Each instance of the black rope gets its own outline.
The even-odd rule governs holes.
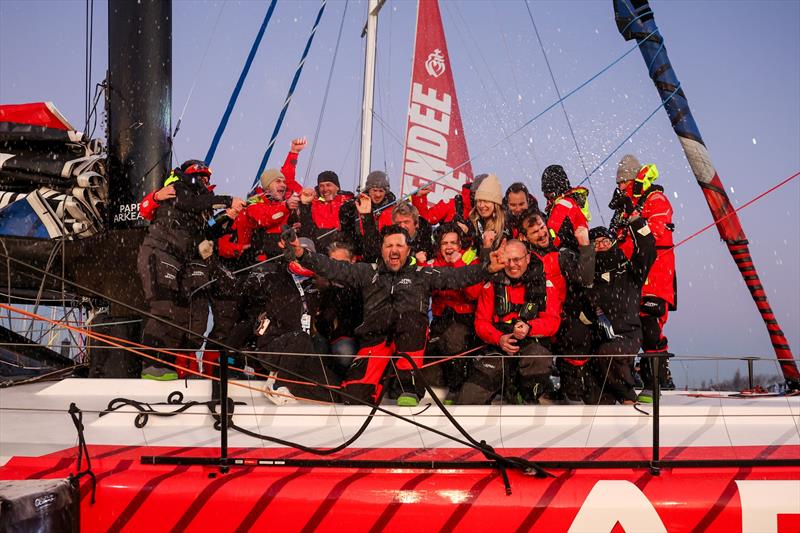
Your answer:
[[[511,457],[506,458],[483,446],[474,439],[447,413],[449,419],[455,423],[457,429],[469,439],[464,440],[426,425],[382,407],[363,400],[362,399],[298,373],[284,368],[269,361],[246,354],[242,351],[210,338],[177,324],[95,290],[41,269],[24,261],[11,257],[6,254],[0,254],[10,261],[23,266],[43,276],[49,276],[81,290],[99,297],[173,328],[194,337],[199,338],[217,347],[232,353],[250,357],[259,362],[266,368],[293,377],[329,391],[335,391],[341,397],[361,405],[371,406],[372,410],[370,417],[377,411],[468,447],[490,454],[493,459],[506,462],[506,466],[513,464],[517,467],[527,468],[534,464],[526,461],[523,466],[515,463],[525,460]],[[445,409],[443,405],[435,395],[428,384],[423,380],[426,388],[435,400],[440,409]],[[536,475],[550,475],[539,469]],[[418,370],[417,366],[412,362],[412,366]]]
[[[135,427],[140,429],[146,426],[149,420],[149,416],[164,417],[171,417],[187,411],[190,407],[203,406],[207,407],[212,414],[216,416],[215,406],[220,403],[220,399],[213,399],[205,402],[195,401],[184,402],[184,395],[179,391],[174,391],[168,395],[166,402],[142,402],[133,399],[117,397],[111,400],[104,411],[100,412],[98,416],[101,417],[127,406],[133,407],[139,411],[134,421]],[[159,411],[153,408],[153,406],[179,406],[175,411]],[[247,405],[243,402],[230,402],[229,409],[232,414],[234,405]],[[220,430],[219,420],[215,424],[215,429]]]
[[[95,503],[97,481],[96,477],[91,468],[91,462],[84,434],[83,413],[73,401],[70,405],[68,412],[76,429],[78,436],[78,444],[77,473],[69,477],[70,481],[79,485],[80,478],[86,476],[90,477],[92,485],[92,491],[91,504]],[[82,459],[85,454],[86,460],[86,469],[81,471]]]

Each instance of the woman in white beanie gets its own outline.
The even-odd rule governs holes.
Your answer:
[[[506,233],[506,222],[502,204],[503,198],[499,178],[493,174],[489,174],[480,184],[475,193],[475,203],[469,214],[469,219],[472,233],[478,237],[477,247],[484,246],[489,246],[493,249],[497,249],[505,238],[510,238]]]

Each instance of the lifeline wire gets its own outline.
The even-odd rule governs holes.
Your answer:
[[[372,405],[371,410],[362,427],[347,444],[353,442],[366,428],[372,419],[376,411],[426,430],[445,438],[482,452],[488,458],[497,461],[505,481],[507,477],[502,469],[511,466],[518,468],[530,468],[536,470],[538,475],[549,475],[533,463],[512,457],[505,457],[497,453],[486,442],[477,443],[452,417],[441,402],[432,392],[426,382],[426,388],[442,411],[467,440],[462,439],[421,423],[377,405]],[[232,353],[242,354],[242,352],[221,342],[196,333],[170,321],[82,285],[41,269],[23,261],[6,255],[7,259],[43,276],[48,276],[89,293],[106,299],[123,307],[170,326],[182,332],[202,339]],[[231,428],[256,438],[260,438],[320,455],[327,455],[329,450],[319,450],[294,443],[255,433],[231,423]],[[267,361],[258,360],[263,364],[277,371],[302,379],[308,378],[293,371],[288,370]],[[340,390],[340,396],[363,405],[369,405],[369,403]],[[420,370],[410,357],[402,353],[398,356],[407,358],[414,369]],[[329,390],[331,388],[313,380],[308,380],[315,385]],[[145,357],[152,358],[152,356],[138,352]]]

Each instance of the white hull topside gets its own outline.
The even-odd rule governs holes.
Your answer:
[[[169,417],[150,416],[143,429],[133,425],[139,411],[130,405],[99,417],[114,397],[152,403],[165,402],[172,391],[181,391],[185,401],[207,402],[211,396],[210,380],[161,382],[131,379],[66,379],[56,382],[21,385],[0,390],[0,466],[14,456],[37,456],[73,447],[77,441],[76,430],[67,411],[73,401],[83,412],[86,442],[91,445],[219,447],[220,435],[213,427],[213,420],[206,405],[193,406],[183,413]],[[652,406],[517,405],[467,406],[448,406],[449,411],[472,437],[498,448],[515,449],[550,448],[598,448],[651,447],[652,439]],[[736,398],[714,392],[700,393],[669,391],[662,396],[660,415],[660,445],[666,447],[800,446],[800,397]],[[244,405],[236,405],[233,419],[240,427],[308,446],[327,448],[337,446],[356,432],[371,409],[365,406],[324,405],[295,402],[277,407],[257,391],[231,385],[228,396]],[[426,449],[462,447],[459,443],[378,411],[365,433],[351,445],[355,448],[395,448]],[[460,434],[427,396],[416,409],[388,405],[384,408],[459,438]],[[230,430],[228,446],[248,448],[273,447],[277,445]],[[154,410],[168,412],[179,406],[154,404]],[[250,381],[250,387],[263,388],[263,381]]]

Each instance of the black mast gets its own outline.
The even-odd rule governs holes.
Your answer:
[[[145,195],[161,185],[170,169],[171,149],[171,35],[172,31],[171,0],[109,0],[108,109],[108,131],[109,221],[112,228],[126,228],[143,224],[138,215],[138,204]]]

